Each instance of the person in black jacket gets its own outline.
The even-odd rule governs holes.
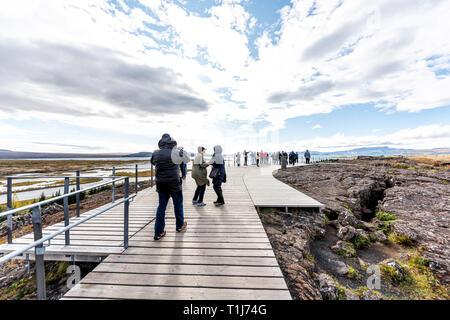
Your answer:
[[[177,142],[171,138],[169,134],[164,134],[158,144],[159,150],[154,151],[151,158],[151,162],[156,168],[155,180],[156,182],[156,188],[159,198],[159,203],[156,214],[155,225],[155,232],[154,239],[158,240],[166,234],[165,227],[165,212],[169,199],[172,198],[173,202],[176,220],[176,228],[177,232],[185,231],[188,222],[184,221],[183,204],[183,198],[181,180],[179,173],[181,162],[188,163],[190,159],[189,155],[184,151],[176,148]]]
[[[311,156],[309,151],[307,149],[306,152],[305,151],[304,156],[306,160],[306,164],[309,164],[310,162],[310,158]]]
[[[223,196],[222,188],[221,187],[222,183],[226,183],[226,174],[224,158],[222,154],[222,147],[218,145],[214,147],[214,153],[212,159],[208,162],[213,168],[209,176],[213,179],[213,187],[218,197],[217,201],[213,202],[217,206],[223,205],[225,204]]]

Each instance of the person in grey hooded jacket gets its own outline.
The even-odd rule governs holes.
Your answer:
[[[217,201],[213,202],[217,206],[223,205],[225,204],[223,196],[222,188],[221,187],[222,183],[226,183],[226,174],[224,158],[222,154],[222,147],[218,145],[214,147],[214,152],[213,156],[209,162],[207,163],[213,166],[212,172],[211,170],[210,177],[213,173],[213,187],[218,197]]]
[[[164,134],[158,144],[159,149],[154,151],[151,158],[151,162],[156,168],[156,191],[158,192],[159,204],[157,209],[154,229],[155,231],[154,240],[158,240],[166,235],[165,226],[165,213],[168,202],[171,197],[173,201],[176,221],[176,228],[177,232],[185,231],[188,222],[184,221],[183,202],[183,198],[181,180],[179,173],[179,166],[182,162],[186,163],[190,161],[189,155],[184,151],[177,148],[177,142],[168,134]]]
[[[207,177],[207,168],[209,164],[205,162],[204,158],[205,148],[200,146],[198,148],[198,152],[194,159],[192,171],[192,178],[195,180],[197,187],[195,191],[192,203],[196,205],[200,207],[207,205],[203,201],[204,194],[206,190],[206,186],[210,184],[210,182]]]

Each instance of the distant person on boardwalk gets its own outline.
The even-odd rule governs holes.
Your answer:
[[[259,167],[260,161],[260,154],[258,151],[256,154],[256,163],[257,167]]]
[[[156,168],[155,180],[159,199],[159,203],[156,214],[154,240],[158,240],[166,235],[165,226],[165,212],[169,199],[172,198],[174,207],[176,222],[176,228],[177,232],[185,231],[188,222],[184,221],[183,202],[183,198],[181,180],[179,173],[180,168],[179,166],[182,162],[187,163],[191,160],[189,156],[185,151],[176,148],[177,142],[168,134],[164,134],[158,144],[159,149],[154,151],[151,158],[151,162]]]
[[[245,149],[243,153],[244,155],[244,166],[247,166],[248,164],[248,153]]]
[[[289,165],[290,163],[293,167],[295,164],[295,155],[294,151],[291,151],[289,155]]]
[[[202,207],[206,205],[203,201],[205,190],[206,192],[206,186],[211,184],[207,176],[207,167],[210,165],[204,161],[204,155],[206,148],[199,146],[197,155],[195,156],[191,175],[194,180],[195,180],[197,187],[195,191],[192,203],[197,205],[198,207]]]
[[[216,192],[218,199],[214,203],[217,207],[225,204],[223,196],[222,188],[221,187],[222,183],[226,183],[226,174],[224,162],[224,158],[222,154],[222,147],[218,145],[214,147],[214,153],[211,159],[207,164],[211,164],[213,168],[210,173],[209,177],[212,178],[213,186],[215,192]]]
[[[279,154],[279,152],[274,152],[272,155],[272,164],[274,165],[278,164]]]
[[[236,163],[238,167],[240,166],[240,162],[241,156],[239,151],[236,155]]]
[[[306,160],[306,164],[309,164],[310,162],[310,160],[311,156],[309,150],[308,152],[308,148],[304,154],[304,156]]]
[[[183,162],[180,165],[181,177],[184,181],[186,179],[187,169],[187,164]],[[180,147],[180,151],[184,151],[183,147]]]

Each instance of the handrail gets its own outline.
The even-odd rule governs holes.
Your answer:
[[[116,176],[81,176],[77,177],[76,175],[74,176],[6,176],[3,178],[8,179],[6,178],[20,179],[33,179],[37,178],[40,179],[44,178],[49,179],[58,179],[67,178],[65,177],[72,179],[81,178],[79,179],[94,178],[113,178]]]
[[[93,214],[78,221],[59,230],[28,245],[24,247],[6,255],[0,258],[0,264],[1,264],[13,258],[22,254],[32,248],[44,243],[44,242],[48,241],[57,236],[95,217],[100,214],[105,212],[125,202],[135,198],[137,194],[131,194],[128,198],[124,198],[105,208]]]
[[[80,172],[97,170],[109,168],[111,168],[114,166],[104,166],[102,167],[97,167],[85,169],[74,170],[70,170],[52,171],[55,173],[65,173],[69,171],[80,171]],[[130,166],[140,164],[143,162],[148,161],[143,159],[144,160],[137,160],[140,162],[135,162],[127,164],[125,165]],[[128,169],[128,167],[124,166],[122,167],[116,167],[119,169]],[[148,157],[144,157],[142,158],[146,158]],[[0,178],[4,178],[2,177],[0,177]],[[62,160],[64,160],[63,158]]]
[[[37,296],[40,301],[46,299],[46,289],[44,260],[45,248],[50,245],[50,240],[62,233],[65,233],[65,246],[70,246],[70,229],[75,227],[123,203],[124,203],[124,224],[123,245],[124,249],[128,249],[129,233],[129,207],[130,201],[136,197],[137,193],[129,195],[129,177],[123,177],[115,179],[84,189],[68,193],[68,176],[65,179],[65,194],[60,196],[19,208],[11,210],[1,214],[0,217],[5,216],[10,220],[14,213],[32,209],[32,219],[34,236],[34,240],[31,244],[25,245],[18,249],[0,258],[0,264],[10,260],[13,258],[26,252],[34,247],[37,290]],[[83,192],[100,187],[107,184],[113,184],[117,181],[125,180],[124,185],[124,198],[118,201],[115,201],[107,207],[102,209],[95,213],[83,218],[75,223],[69,224],[69,219],[68,198],[73,195],[77,195]],[[42,234],[42,218],[41,205],[47,204],[61,199],[64,199],[64,217],[65,227],[45,237]],[[8,238],[8,244],[12,244],[12,224],[8,221],[9,225]],[[48,240],[48,246],[42,245]],[[29,261],[27,253],[26,259]],[[13,179],[7,179],[10,181]]]
[[[20,212],[31,209],[35,207],[48,204],[64,198],[94,189],[105,185],[110,184],[113,182],[120,181],[126,179],[126,177],[119,177],[121,178],[116,178],[110,181],[105,182],[101,183],[95,185],[84,189],[78,190],[71,192],[49,199],[45,200],[32,204],[18,208],[6,211],[7,212],[0,213],[0,217],[12,215],[12,214]]]

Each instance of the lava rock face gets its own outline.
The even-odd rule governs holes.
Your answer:
[[[294,299],[309,300],[320,300],[323,298],[313,272],[315,267],[310,250],[310,242],[315,239],[323,237],[325,233],[324,215],[318,212],[303,212],[303,214],[279,212],[271,213],[260,213],[260,217],[262,221],[287,284]]]
[[[317,200],[323,203],[326,207],[323,211],[339,231],[338,236],[342,241],[348,241],[357,236],[369,236],[381,242],[387,240],[385,232],[376,229],[384,224],[375,217],[376,212],[383,211],[395,215],[395,220],[387,223],[396,236],[402,236],[413,241],[416,245],[425,249],[423,256],[429,260],[433,270],[446,286],[450,283],[450,249],[449,245],[450,237],[449,225],[450,219],[450,170],[444,168],[438,170],[417,166],[405,168],[397,168],[392,161],[383,160],[375,161],[352,161],[348,160],[335,163],[320,163],[307,166],[299,166],[276,172],[275,177]]]

